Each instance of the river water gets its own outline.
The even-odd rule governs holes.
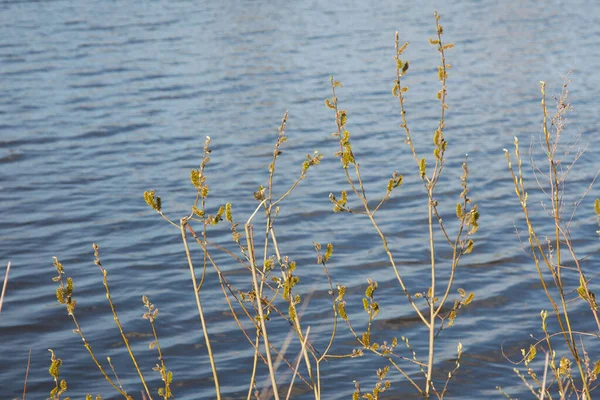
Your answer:
[[[161,310],[156,324],[166,363],[174,376],[173,391],[178,399],[214,399],[213,383],[180,234],[144,203],[143,192],[152,188],[162,197],[164,213],[175,221],[188,214],[195,195],[188,173],[199,165],[205,136],[212,137],[211,161],[207,167],[210,213],[229,201],[240,228],[257,205],[252,193],[267,182],[268,166],[281,117],[289,108],[288,136],[275,178],[276,193],[283,193],[298,175],[305,155],[318,148],[325,158],[283,203],[276,224],[281,251],[297,262],[303,324],[317,349],[324,350],[331,333],[332,312],[326,277],[316,260],[312,242],[333,243],[335,250],[329,266],[332,281],[347,286],[348,313],[360,333],[368,322],[361,304],[368,277],[377,281],[381,312],[374,324],[374,341],[406,336],[421,359],[426,359],[427,335],[404,298],[375,231],[366,216],[332,212],[328,195],[348,188],[336,156],[335,120],[322,101],[330,95],[330,74],[344,83],[337,96],[349,114],[348,125],[369,198],[376,202],[394,169],[404,174],[404,185],[376,215],[412,293],[426,290],[428,282],[428,242],[424,193],[410,151],[403,141],[397,102],[391,94],[394,76],[394,32],[410,44],[404,56],[409,59],[407,113],[417,149],[428,155],[439,115],[436,50],[427,43],[435,30],[433,10],[440,11],[446,39],[456,45],[446,53],[449,62],[447,136],[449,142],[448,163],[437,193],[443,215],[454,230],[453,212],[459,192],[460,162],[469,153],[471,197],[482,213],[473,254],[463,257],[455,287],[475,292],[475,301],[460,312],[454,326],[441,334],[437,349],[438,386],[453,366],[457,342],[464,344],[461,367],[448,392],[449,398],[476,399],[501,396],[495,388],[498,384],[513,396],[529,396],[503,352],[513,360],[540,334],[539,310],[550,309],[533,265],[514,232],[524,226],[503,152],[518,135],[524,155],[541,128],[540,80],[548,81],[548,93],[560,93],[563,76],[572,70],[569,87],[574,108],[564,139],[582,136],[567,156],[590,144],[569,177],[565,207],[567,217],[599,167],[593,134],[597,129],[597,96],[600,84],[600,7],[583,2],[539,1],[500,2],[474,1],[415,3],[393,1],[201,2],[165,0],[142,2],[108,1],[4,1],[0,2],[0,192],[0,263],[13,263],[0,321],[1,343],[0,384],[3,398],[21,397],[30,348],[31,358],[27,388],[28,398],[45,398],[51,388],[49,347],[64,360],[60,376],[68,381],[71,398],[82,398],[87,393],[119,398],[94,366],[63,307],[56,303],[52,256],[58,256],[75,283],[76,314],[88,341],[107,370],[106,356],[111,357],[123,386],[137,399],[142,389],[106,302],[101,273],[94,264],[92,243],[98,243],[116,308],[154,395],[161,377],[150,369],[157,363],[148,322],[142,319],[144,294]],[[251,371],[252,349],[230,315],[214,271],[210,268],[201,292],[224,396],[245,399]],[[375,371],[386,362],[368,353],[357,359],[333,359],[322,365],[323,399],[350,398],[356,379],[367,391],[377,382]],[[598,226],[591,206],[599,193],[595,187],[582,203],[571,224],[577,251],[589,276],[595,276]],[[215,258],[230,281],[242,290],[251,291],[250,274],[230,257],[215,251]],[[536,223],[548,227],[527,155],[524,166]],[[418,397],[402,375],[390,371],[387,398]],[[345,326],[341,324],[331,354],[346,354],[359,347]],[[569,292],[577,328],[593,330],[585,305]],[[208,231],[210,240],[236,252],[228,227],[222,224]],[[269,331],[275,347],[282,347],[290,327],[274,317]],[[447,271],[448,249],[439,244],[440,277]],[[268,387],[266,366],[259,365],[258,387]],[[311,398],[306,386],[298,381],[294,398]],[[282,387],[291,379],[285,363],[279,367]],[[287,351],[291,361],[298,352],[297,340]],[[192,257],[201,265],[201,250],[192,246]],[[264,224],[257,216],[256,231],[261,233]],[[414,379],[422,380],[420,373],[408,367]],[[597,359],[597,348],[589,347],[591,357]],[[359,208],[358,200],[350,198],[350,207]]]

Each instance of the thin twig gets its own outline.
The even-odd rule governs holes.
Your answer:
[[[216,368],[209,337],[205,321],[204,315],[196,282],[195,272],[186,238],[185,227],[187,224],[187,220],[183,217],[180,221],[180,228],[183,242],[188,262],[196,300],[198,310],[204,335],[214,380],[217,399],[220,400],[221,396],[219,382]]]
[[[298,371],[299,366],[302,359],[302,354],[306,354],[306,343],[308,339],[308,336],[310,332],[310,326],[309,326],[304,336],[304,341],[302,342],[302,346],[301,351],[297,359],[296,365],[294,371],[290,384],[286,398],[286,400],[289,400],[290,398],[296,375]]]
[[[141,382],[148,397],[152,400],[152,397],[142,372],[138,365],[137,361],[130,346],[129,341],[125,333],[118,317],[117,312],[111,297],[107,277],[107,272],[100,261],[99,254],[99,247],[95,242],[93,245],[95,259],[95,263],[100,269],[103,275],[103,283],[105,288],[106,296],[108,301],[116,324],[136,370],[140,378]]]
[[[264,340],[265,348],[273,391],[273,394],[276,400],[279,400],[278,388],[273,368],[273,364],[271,356],[268,336],[264,316],[262,303],[261,302],[262,294],[259,289],[256,270],[254,249],[253,236],[251,232],[252,228],[251,221],[264,202],[263,200],[259,205],[255,211],[250,217],[245,225],[246,236],[249,258],[252,270],[252,276],[255,293],[261,326],[261,332]]]
[[[541,391],[540,399],[538,400],[544,400],[544,396],[546,391],[546,386],[547,374],[549,363],[549,352],[546,352],[544,368],[544,372],[543,377]]]
[[[30,348],[29,352],[27,365],[25,378],[24,383],[23,394],[22,399],[25,400],[26,398],[26,392],[28,377],[30,366],[31,355],[32,349]]]
[[[11,263],[9,260],[7,267],[5,277],[3,284],[2,292],[0,296],[0,312],[1,314],[2,306],[6,289],[8,283],[8,279],[9,273],[11,267]]]
[[[297,311],[294,303],[292,300],[292,296],[290,292],[290,305],[294,310],[295,317],[293,320],[293,324],[301,342],[305,340],[302,336],[302,333],[300,321],[300,316]],[[318,389],[315,383],[312,368],[308,354],[304,351],[304,357],[308,372],[312,385],[313,390],[316,398],[318,398]],[[275,232],[272,226],[269,231],[273,242],[273,246],[277,256],[279,262],[281,265],[282,260]],[[284,281],[287,278],[282,268],[282,273]],[[305,306],[307,304],[305,301]]]
[[[120,380],[112,362],[110,357],[107,357],[107,361],[119,386],[122,390],[124,390]]]
[[[82,341],[84,346],[90,355],[93,361],[101,373],[110,385],[126,399],[129,400],[133,400],[124,389],[119,387],[108,375],[96,357],[77,320],[74,311],[74,307],[70,308],[67,304],[67,314],[71,317],[76,328],[73,332],[79,335]],[[59,274],[57,278],[60,285],[59,289],[64,289],[66,285],[63,276],[65,273],[57,257],[54,257],[54,264]]]

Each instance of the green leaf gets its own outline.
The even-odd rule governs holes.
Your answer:
[[[475,297],[474,292],[471,292],[468,296],[464,301],[463,304],[466,305],[470,304],[474,298]]]
[[[457,311],[453,310],[449,313],[448,319],[449,317],[448,327],[450,327],[454,324],[456,316],[456,312]]]
[[[463,254],[470,254],[472,252],[474,243],[473,240],[469,240]]]
[[[595,366],[594,364],[593,374],[596,375],[600,374],[600,360],[596,361]]]
[[[425,177],[426,173],[426,159],[422,157],[419,163],[419,167],[420,177],[423,178]]]
[[[144,192],[144,198],[146,202],[150,207],[156,211],[160,212],[161,210],[162,205],[160,197],[155,197],[155,190],[152,190]]]
[[[404,75],[407,71],[409,67],[409,63],[410,62],[406,61],[403,66],[402,69],[402,75]]]
[[[338,305],[338,312],[341,318],[346,321],[348,320],[348,317],[346,313],[345,306],[345,302],[339,302]]]
[[[337,113],[339,114],[340,126],[342,126],[346,125],[347,121],[347,114],[345,110],[341,110]]]
[[[403,52],[407,47],[409,43],[407,42],[406,42],[398,49],[397,54],[399,55],[403,53]]]
[[[461,203],[458,203],[456,207],[456,214],[458,219],[462,219],[464,214],[463,213],[463,208]]]
[[[324,261],[328,261],[332,255],[333,251],[333,247],[332,243],[328,243],[326,253],[325,251],[324,257]]]
[[[527,363],[531,362],[536,356],[537,354],[537,350],[535,346],[534,345],[530,345],[530,348],[526,358]]]
[[[369,347],[370,345],[370,334],[368,332],[364,332],[362,335],[362,340],[363,344],[365,347]]]

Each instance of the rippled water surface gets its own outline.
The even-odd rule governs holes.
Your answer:
[[[465,354],[448,396],[460,399],[498,397],[497,384],[516,397],[529,394],[500,351],[516,359],[519,348],[529,346],[529,334],[540,335],[539,310],[549,308],[533,266],[513,231],[524,226],[503,153],[519,135],[524,153],[541,126],[539,80],[547,81],[550,93],[560,93],[563,75],[572,69],[571,100],[575,106],[566,135],[583,137],[570,152],[591,143],[570,176],[567,214],[598,170],[596,136],[600,61],[600,7],[582,2],[545,1],[495,2],[465,1],[410,4],[396,1],[197,2],[172,0],[141,2],[82,0],[78,1],[0,1],[0,193],[0,263],[13,265],[0,321],[1,342],[0,385],[3,398],[21,397],[30,348],[28,398],[45,398],[52,385],[48,370],[51,347],[64,361],[61,371],[73,399],[91,393],[114,399],[116,394],[95,368],[63,308],[56,303],[52,256],[58,256],[75,282],[76,312],[84,333],[107,370],[106,357],[110,355],[125,388],[138,399],[141,387],[107,305],[100,272],[93,262],[92,242],[98,243],[115,305],[151,388],[159,387],[155,352],[147,349],[152,335],[140,298],[145,293],[161,312],[156,324],[167,366],[174,374],[174,393],[178,399],[214,399],[212,378],[179,231],[147,207],[141,194],[152,188],[162,197],[165,214],[176,221],[188,213],[196,195],[188,174],[200,161],[205,136],[211,136],[213,149],[207,171],[210,188],[208,207],[212,213],[224,202],[233,202],[234,219],[243,223],[257,206],[252,193],[267,182],[269,163],[282,115],[289,108],[286,142],[275,181],[276,193],[283,193],[299,174],[304,155],[318,149],[326,157],[282,204],[276,224],[282,253],[297,261],[301,280],[296,289],[307,306],[302,315],[303,326],[310,326],[313,345],[323,351],[331,333],[332,312],[326,277],[316,263],[313,242],[334,242],[335,251],[329,267],[333,282],[348,286],[348,313],[360,333],[367,322],[361,301],[369,277],[379,282],[377,294],[382,310],[374,325],[374,341],[406,336],[421,359],[426,359],[426,333],[403,298],[376,233],[365,216],[332,212],[328,195],[346,189],[343,171],[336,157],[335,120],[322,101],[330,94],[329,75],[345,84],[337,93],[341,106],[349,111],[348,125],[369,198],[376,202],[394,169],[405,175],[404,185],[376,215],[411,291],[425,291],[428,283],[426,207],[418,173],[402,135],[397,101],[391,95],[394,76],[394,31],[411,44],[405,54],[412,64],[407,75],[407,114],[418,150],[428,155],[439,114],[437,71],[438,53],[427,42],[434,32],[433,10],[441,12],[446,38],[457,46],[446,54],[452,66],[448,83],[448,164],[438,192],[442,212],[452,228],[462,158],[469,153],[471,194],[482,215],[474,253],[463,258],[455,286],[474,291],[477,298],[439,339],[436,365],[441,377],[454,366],[456,344],[462,341]],[[214,271],[210,268],[201,292],[223,390],[228,398],[246,398],[253,350],[231,317]],[[334,359],[322,365],[323,399],[349,398],[358,379],[364,388],[372,388],[383,361],[368,355],[357,359]],[[599,193],[595,187],[582,203],[572,224],[577,252],[582,257],[597,250],[596,222],[591,205]],[[251,290],[248,272],[224,253],[212,254],[230,281],[241,290]],[[390,373],[390,398],[411,398],[415,391],[400,374]],[[339,326],[333,354],[347,354],[358,346],[345,326]],[[236,250],[226,225],[209,230],[210,240]],[[270,331],[275,347],[282,347],[290,327],[274,318]],[[572,302],[580,329],[592,328],[582,303]],[[534,207],[541,198],[530,173],[526,179]],[[439,245],[440,274],[447,272],[448,249]],[[266,367],[259,365],[258,387],[268,387]],[[592,276],[599,257],[592,254],[583,264]],[[306,385],[297,381],[296,398],[311,398]],[[280,365],[280,382],[290,382],[286,364]],[[263,221],[256,219],[257,240],[262,242]],[[294,341],[287,355],[293,361],[299,348]],[[202,250],[193,247],[192,255],[201,266]]]

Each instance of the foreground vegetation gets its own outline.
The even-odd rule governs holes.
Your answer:
[[[215,206],[210,203],[208,171],[211,139],[207,136],[199,168],[190,172],[190,180],[197,194],[188,214],[176,219],[162,212],[162,199],[153,191],[144,192],[145,202],[162,217],[181,238],[188,263],[201,328],[214,383],[215,398],[221,399],[222,388],[211,344],[210,328],[205,318],[201,293],[207,274],[215,273],[232,317],[254,351],[246,398],[291,398],[294,385],[305,385],[316,399],[320,399],[326,376],[322,376],[321,366],[324,360],[342,364],[345,358],[370,357],[384,359],[386,366],[375,371],[378,383],[367,388],[356,380],[353,399],[378,399],[393,388],[391,382],[404,382],[423,398],[444,398],[461,363],[462,343],[455,343],[456,358],[452,369],[435,374],[439,335],[454,325],[460,309],[470,305],[476,294],[455,286],[462,259],[476,249],[476,234],[479,229],[479,210],[470,197],[468,158],[462,162],[462,174],[456,185],[458,196],[452,206],[456,223],[448,224],[437,195],[439,182],[447,163],[446,154],[450,141],[446,136],[447,83],[450,67],[445,55],[454,45],[445,42],[439,16],[435,13],[435,36],[428,41],[439,53],[441,63],[437,66],[438,92],[438,118],[428,150],[416,149],[406,111],[406,79],[410,65],[403,55],[409,43],[402,43],[397,32],[395,40],[396,79],[391,91],[397,102],[402,135],[415,163],[401,168],[406,172],[393,172],[378,198],[365,190],[361,168],[353,150],[349,125],[350,115],[339,95],[342,83],[331,78],[331,96],[324,101],[332,113],[333,138],[339,143],[340,174],[345,178],[348,189],[330,196],[333,212],[352,214],[369,220],[389,261],[388,272],[394,276],[400,289],[397,303],[409,307],[427,335],[426,348],[413,349],[410,340],[401,333],[382,342],[373,341],[374,322],[381,310],[377,297],[378,283],[368,277],[362,301],[367,318],[366,326],[354,321],[346,309],[346,287],[336,284],[342,277],[331,277],[329,266],[335,262],[334,244],[314,244],[316,261],[321,266],[330,289],[332,319],[329,340],[324,348],[316,348],[308,326],[301,321],[299,309],[305,294],[295,288],[302,277],[295,261],[282,252],[277,236],[277,216],[286,199],[320,163],[323,156],[317,151],[307,155],[293,184],[282,190],[273,186],[277,163],[287,140],[286,131],[287,113],[282,117],[264,184],[253,193],[257,203],[255,211],[243,220],[234,220],[231,203]],[[565,218],[564,190],[567,176],[580,153],[576,154],[570,165],[559,158],[566,115],[569,111],[567,81],[557,99],[557,111],[551,115],[547,107],[545,85],[541,82],[543,162],[547,164],[547,174],[534,162],[533,177],[552,205],[546,210],[555,230],[550,236],[540,232],[532,221],[532,213],[541,212],[530,208],[526,187],[530,180],[523,171],[519,142],[515,137],[514,150],[506,150],[508,168],[527,228],[523,241],[548,300],[547,310],[540,310],[542,338],[524,349],[516,373],[535,398],[568,398],[591,399],[600,369],[600,362],[590,358],[582,337],[598,338],[600,323],[596,301],[572,240],[569,218]],[[379,226],[377,214],[392,196],[401,196],[404,175],[418,176],[422,185],[422,202],[426,217],[429,273],[422,278],[428,282],[426,292],[410,287],[397,260],[399,249],[390,248],[386,234]],[[141,382],[145,398],[173,398],[173,375],[165,363],[156,328],[158,310],[145,295],[142,299],[153,337],[150,347],[157,352],[158,362],[153,369],[163,384],[156,394],[152,392],[132,350],[111,297],[107,270],[101,262],[99,245],[93,244],[94,260],[102,275],[105,291],[115,322]],[[73,283],[59,259],[55,258],[57,298],[72,319],[75,329],[103,378],[125,399],[134,398],[121,384],[110,360],[108,368],[100,362],[77,319]],[[301,354],[290,356],[272,344],[269,327],[275,319],[285,320],[294,330]],[[586,302],[599,330],[591,332],[580,331],[570,313],[574,299],[571,293]],[[247,282],[243,288],[233,285],[215,260],[216,252],[224,253],[246,270]],[[61,359],[51,350],[50,374],[54,382],[49,398],[58,399],[65,397],[68,383],[60,376]],[[355,342],[353,353],[333,354],[339,332],[350,332]],[[211,242],[210,228],[227,223],[231,231],[231,242],[226,244]],[[292,375],[284,380],[274,367],[276,358],[284,361]],[[261,363],[268,367],[269,385],[265,388],[260,386],[259,367]],[[190,244],[199,246],[203,255],[200,260],[191,258]],[[559,331],[549,331],[547,318],[556,319]],[[449,260],[438,258],[440,248],[452,255]],[[254,232],[259,218],[265,227],[264,232]],[[595,213],[600,217],[600,200],[595,201]],[[567,286],[574,276],[578,287]],[[416,354],[427,354],[422,360]]]

